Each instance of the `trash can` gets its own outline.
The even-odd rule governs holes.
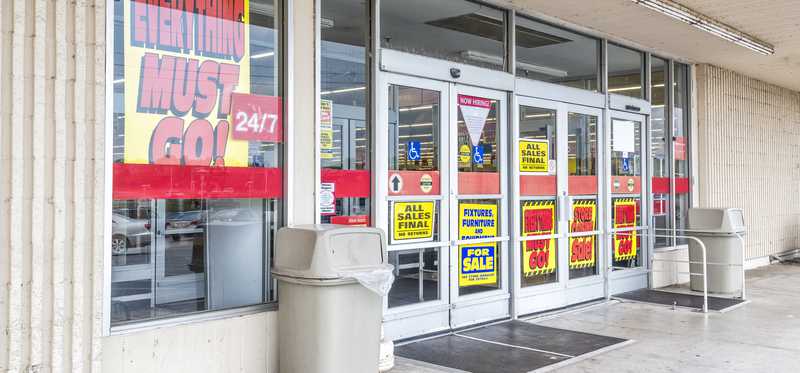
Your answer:
[[[743,246],[739,236],[743,236],[746,232],[742,210],[737,208],[693,208],[689,210],[687,235],[695,237],[702,241],[706,247],[708,263],[718,263],[726,265],[707,264],[708,292],[719,293],[736,293],[742,291],[742,282]],[[701,246],[694,240],[689,240],[690,273],[703,273]],[[690,283],[691,289],[697,291],[703,291],[703,277],[692,275]]]
[[[305,225],[282,228],[277,232],[273,272],[278,281],[278,320],[279,364],[281,373],[378,373],[382,316],[382,297],[387,294],[393,280],[393,267],[387,263],[386,239],[382,229],[328,225]]]

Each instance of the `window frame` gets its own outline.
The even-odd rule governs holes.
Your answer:
[[[165,327],[236,317],[278,310],[277,290],[274,299],[255,304],[215,310],[198,311],[179,315],[138,320],[132,320],[119,325],[111,326],[112,253],[110,247],[112,237],[114,141],[114,70],[115,4],[116,0],[108,0],[105,9],[105,81],[103,94],[105,99],[103,131],[104,129],[103,192],[103,231],[102,238],[103,255],[102,296],[102,322],[101,335],[105,337]],[[282,178],[282,183],[284,190],[281,204],[280,219],[284,226],[291,222],[293,202],[293,180],[291,171],[293,167],[293,134],[291,89],[289,84],[294,76],[291,54],[292,40],[290,33],[293,23],[293,11],[292,0],[275,0],[275,15],[279,15],[281,21],[274,24],[278,34],[276,49],[278,53],[277,93],[282,99],[283,125]],[[266,278],[273,282],[271,259],[264,262],[270,265],[264,269]],[[275,247],[271,247],[264,255],[268,259]]]

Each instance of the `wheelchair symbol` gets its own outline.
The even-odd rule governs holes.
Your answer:
[[[473,156],[472,156],[474,165],[475,164],[483,164],[484,160],[484,150],[482,145],[476,145],[478,146],[473,146]]]
[[[407,144],[407,159],[410,161],[417,161],[421,159],[420,148],[420,142],[418,141],[409,141]]]

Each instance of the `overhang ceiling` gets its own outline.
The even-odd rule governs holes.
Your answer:
[[[770,56],[765,56],[712,35],[679,21],[636,4],[629,0],[500,0],[494,1],[536,15],[549,17],[580,26],[618,40],[628,41],[655,52],[697,63],[708,63],[739,72],[745,75],[794,90],[800,91],[800,0],[677,0],[680,4],[774,45],[776,53]]]

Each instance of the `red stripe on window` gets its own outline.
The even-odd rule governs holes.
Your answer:
[[[523,196],[555,196],[557,188],[556,176],[520,175],[520,194]]]
[[[652,193],[661,194],[670,194],[670,179],[666,177],[652,177],[652,183],[651,187],[652,189]]]
[[[597,195],[598,183],[597,176],[569,176],[568,181],[568,187],[570,195]]]
[[[334,183],[334,194],[336,198],[369,198],[371,190],[370,173],[368,170],[346,170],[323,168],[321,171],[321,181],[324,183]]]
[[[670,188],[670,178],[664,177],[653,177],[652,180],[652,192],[656,194],[667,194],[671,193]],[[690,187],[689,178],[675,178],[675,194],[684,194],[689,193]]]
[[[254,198],[260,199],[279,198],[283,197],[283,177],[281,168],[187,166],[114,163],[113,198],[117,200],[146,199],[195,199]]]
[[[500,194],[500,180],[499,173],[493,172],[458,172],[458,193],[464,195],[495,194]]]

